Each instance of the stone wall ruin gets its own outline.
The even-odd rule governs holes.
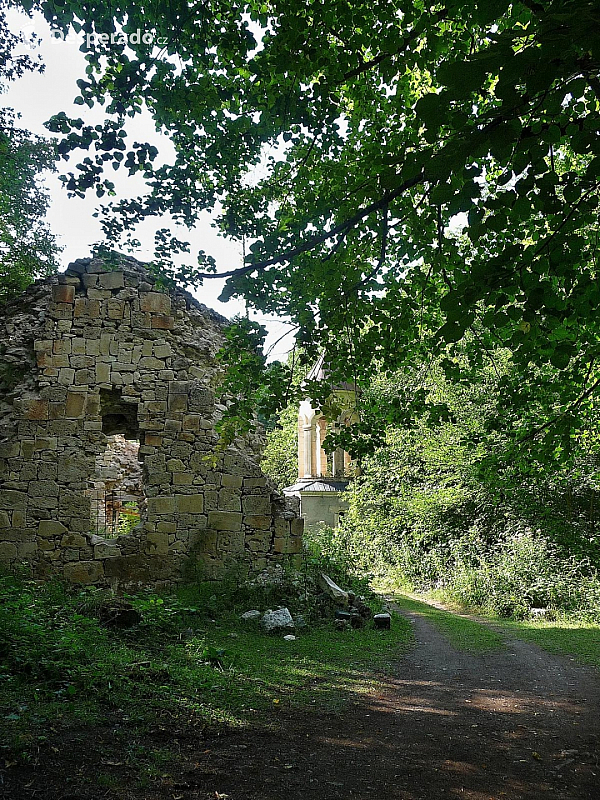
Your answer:
[[[260,437],[257,432],[220,451],[214,426],[224,408],[215,397],[220,371],[214,357],[223,344],[225,320],[181,290],[162,291],[150,273],[134,259],[121,258],[117,270],[96,259],[82,259],[71,264],[65,273],[32,284],[23,295],[0,309],[0,563],[10,568],[27,563],[33,575],[42,578],[57,575],[80,584],[154,585],[182,579],[187,568],[198,566],[204,577],[217,578],[233,565],[257,572],[300,553],[303,522],[292,505],[277,493],[259,468]],[[141,477],[138,505],[140,520],[130,533],[108,537],[92,523],[102,485],[112,480],[108,445],[118,437],[138,443]]]

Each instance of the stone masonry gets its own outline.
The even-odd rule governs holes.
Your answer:
[[[214,426],[225,407],[216,398],[220,373],[215,357],[224,340],[223,327],[227,321],[181,290],[163,291],[140,262],[123,257],[115,270],[96,258],[74,261],[64,274],[36,282],[18,299],[0,309],[0,565],[28,564],[35,577],[58,575],[79,584],[153,585],[183,579],[187,567],[198,567],[204,577],[215,578],[234,565],[255,573],[297,556],[301,549],[302,522],[293,506],[278,494],[259,468],[261,438],[257,431],[222,451]],[[139,441],[143,496],[141,522],[130,534],[107,540],[92,533],[90,489],[93,485],[98,458],[105,454],[108,438],[118,433]]]

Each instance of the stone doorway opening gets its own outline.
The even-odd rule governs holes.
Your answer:
[[[136,403],[125,402],[120,392],[113,390],[100,390],[100,412],[102,419],[102,432],[105,436],[105,447],[96,457],[94,474],[90,480],[88,493],[91,500],[91,525],[93,533],[103,538],[114,538],[131,533],[141,521],[145,507],[145,501]]]

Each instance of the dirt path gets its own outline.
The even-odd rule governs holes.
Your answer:
[[[433,800],[446,797],[467,800],[597,800],[600,796],[599,740],[600,682],[597,673],[520,641],[508,640],[506,650],[485,655],[472,655],[456,652],[441,634],[416,612],[402,612],[412,621],[417,646],[398,661],[395,674],[383,676],[379,690],[370,696],[357,695],[341,714],[330,714],[316,708],[301,712],[279,708],[274,729],[240,732],[201,741],[197,732],[182,730],[149,732],[150,737],[162,736],[178,750],[178,762],[164,767],[169,776],[142,789],[129,785],[93,787],[93,752],[78,753],[77,740],[64,743],[89,779],[74,792],[62,781],[60,788],[40,762],[39,782],[30,771],[28,782],[4,786],[6,798],[46,800],[120,799],[153,800],[325,800]],[[127,778],[115,767],[115,780]],[[97,743],[106,752],[109,740]]]

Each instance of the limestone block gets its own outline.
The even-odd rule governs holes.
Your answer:
[[[71,354],[71,345],[72,347],[71,339],[59,339],[53,341],[53,353],[60,355],[67,355]]]
[[[251,478],[245,478],[243,484],[245,488],[261,488],[266,487],[267,482],[265,477],[255,477]]]
[[[101,306],[98,299],[78,298],[75,300],[73,313],[75,318],[79,318],[88,317],[94,320],[100,319]],[[96,290],[90,289],[90,293]]]
[[[147,534],[148,550],[151,553],[167,555],[169,549],[168,534],[164,533],[155,532]]]
[[[18,441],[13,442],[4,442],[0,443],[0,458],[8,459],[16,457],[20,455],[20,445]]]
[[[177,531],[177,527],[176,523],[172,522],[163,521],[159,521],[156,525],[157,532],[173,534]]]
[[[90,287],[87,292],[89,302],[96,301],[102,302],[111,299],[111,292],[108,290],[97,288]]]
[[[151,356],[143,356],[140,360],[138,365],[140,369],[160,370],[165,368],[164,361],[158,359]]]
[[[100,398],[99,394],[88,394],[86,398],[86,402],[85,406],[86,416],[90,417],[97,416],[100,410]]]
[[[245,514],[252,514],[269,515],[271,512],[271,503],[269,497],[257,496],[250,496],[244,497],[242,502],[243,508]]]
[[[276,537],[280,537],[287,538],[290,532],[290,522],[282,518],[275,518],[274,527]]]
[[[167,409],[167,405],[166,401],[162,400],[151,400],[144,403],[142,409],[150,413],[155,414],[164,414]]]
[[[122,555],[121,550],[116,542],[105,541],[99,543],[94,546],[94,559],[102,560],[103,559],[114,558]]]
[[[21,542],[17,544],[17,557],[20,559],[24,559],[29,558],[35,556],[37,550],[37,546],[35,542]]]
[[[0,511],[0,528],[6,528],[10,527],[11,523],[11,521],[6,511]]]
[[[75,298],[75,287],[71,285],[59,285],[61,284],[52,286],[52,298],[55,303],[73,303]]]
[[[74,382],[75,374],[75,370],[71,368],[61,368],[59,372],[58,383],[65,386],[71,386]]]
[[[191,412],[211,412],[214,408],[215,399],[214,394],[210,389],[196,381],[194,381],[189,392],[188,401],[188,407]]]
[[[185,472],[186,468],[185,464],[179,459],[169,459],[166,463],[167,470],[172,473],[179,472]]]
[[[194,484],[194,478],[193,474],[185,472],[186,473],[173,473],[172,478],[173,485],[184,486],[188,486]]]
[[[26,399],[21,402],[21,407],[25,418],[31,420],[48,420],[48,400],[30,399]]]
[[[23,459],[28,460],[33,458],[35,442],[34,440],[23,440],[21,443],[21,455]]]
[[[86,349],[86,339],[79,337],[75,337],[72,341],[72,355],[85,355]]]
[[[241,530],[242,522],[242,513],[219,511],[210,511],[208,515],[208,527],[216,530],[231,531],[237,531]]]
[[[169,369],[165,369],[163,370],[159,370],[158,375],[159,380],[164,381],[169,381],[173,379],[175,375],[174,371]]]
[[[241,476],[237,475],[231,475],[226,473],[221,476],[222,487],[241,488],[243,480]]]
[[[243,532],[235,531],[237,532],[221,532],[218,537],[217,544],[217,549],[222,553],[240,553],[244,551],[245,547],[245,542]]]
[[[51,353],[53,346],[53,340],[34,340],[34,352],[47,352]]]
[[[0,492],[0,509],[11,510],[25,510],[27,506],[27,495],[23,492],[6,489],[2,489]]]
[[[45,437],[41,436],[36,438],[34,444],[34,450],[38,451],[49,450],[57,450],[57,437]]]
[[[62,538],[61,541],[61,547],[68,548],[79,548],[87,546],[87,541],[83,535],[79,534],[67,532]]]
[[[17,556],[17,547],[15,544],[8,542],[0,542],[0,561],[9,561],[15,559]]]
[[[40,520],[38,528],[38,535],[42,537],[48,537],[62,535],[68,533],[68,529],[61,522],[54,520]]]
[[[169,393],[172,394],[188,395],[193,388],[193,382],[187,381],[180,381],[174,380],[169,383]]]
[[[78,418],[83,416],[86,398],[86,394],[82,392],[68,392],[67,395],[65,410],[65,417],[70,418]]]
[[[96,379],[97,383],[110,383],[111,373],[111,369],[110,364],[107,363],[97,362],[95,367]]]
[[[175,325],[175,321],[173,317],[168,315],[153,315],[151,318],[151,328],[159,330],[172,330]]]
[[[49,420],[54,420],[59,419],[64,417],[65,413],[65,403],[54,403],[50,402],[48,408],[48,416]]]
[[[107,289],[119,289],[124,287],[124,274],[120,271],[111,271],[99,275],[99,283],[102,288]]]
[[[107,301],[107,315],[109,319],[113,319],[118,320],[123,319],[125,314],[125,305],[124,301],[114,298]]]
[[[59,493],[59,487],[57,483],[53,481],[47,481],[41,480],[39,481],[31,481],[29,484],[28,493],[30,497],[57,497]]]
[[[230,488],[224,488],[220,490],[218,497],[218,510],[239,512],[242,511],[240,495]]]
[[[55,550],[55,545],[53,542],[46,539],[40,539],[37,543],[38,550],[48,553]]]
[[[172,355],[172,349],[170,344],[167,343],[159,345],[155,343],[154,348],[154,356],[160,359],[164,359]]]
[[[148,291],[150,292],[140,292],[140,310],[147,313],[168,315],[171,310],[171,299],[167,294],[163,293]]]
[[[168,409],[171,411],[186,411],[188,403],[187,400],[187,396],[180,394],[171,394],[170,392],[168,399]]]
[[[13,527],[18,528],[25,528],[27,516],[25,511],[19,510],[15,510],[12,514],[12,523]]]
[[[148,512],[155,514],[173,514],[175,511],[175,497],[162,496],[164,497],[158,497],[148,498],[147,503]]]
[[[179,494],[175,496],[177,511],[181,514],[185,513],[200,514],[204,512],[204,496],[201,494],[197,494],[187,495]],[[236,528],[224,528],[228,530],[236,530]]]
[[[79,491],[61,488],[60,499],[60,508],[62,517],[80,518],[89,520],[91,511],[90,498],[82,494]]]
[[[88,369],[79,369],[75,372],[74,383],[77,385],[87,385],[94,382],[94,377],[92,372]]]
[[[96,561],[80,561],[66,564],[65,563],[64,572],[65,579],[74,583],[85,584],[92,584],[102,580],[104,573],[103,563]]]
[[[162,445],[163,439],[161,435],[146,433],[144,440],[145,444],[149,446],[155,447],[159,447]]]
[[[271,517],[264,515],[248,515],[243,517],[244,524],[254,529],[263,530],[268,530],[271,525]]]
[[[301,537],[293,537],[288,540],[287,547],[285,552],[289,554],[298,554],[302,552],[303,546],[303,542]]]
[[[304,529],[304,519],[300,517],[291,520],[291,532],[292,536],[302,536]]]
[[[83,274],[81,277],[83,284],[86,289],[91,287],[95,287],[97,285],[99,276],[96,274]]]
[[[93,357],[85,355],[71,355],[68,366],[74,367],[75,369],[90,368],[95,366],[95,360]]]
[[[183,431],[199,431],[201,417],[196,414],[184,414],[183,421]]]

